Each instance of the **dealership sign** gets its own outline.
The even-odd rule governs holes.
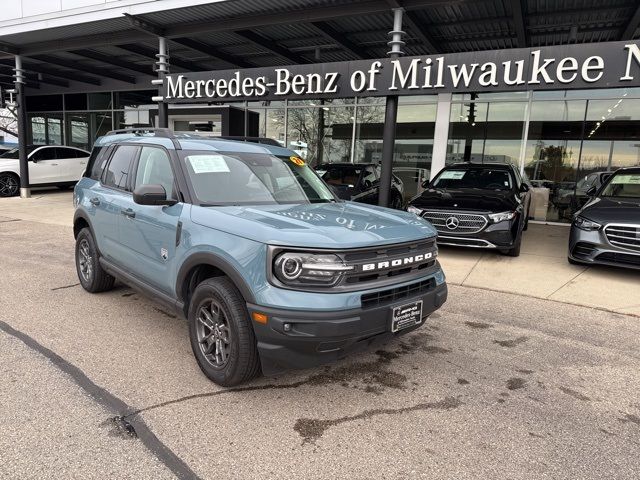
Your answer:
[[[640,86],[640,43],[630,41],[537,48],[502,50],[400,58],[300,65],[291,66],[185,73],[168,75],[164,84],[164,100],[170,103],[188,103],[245,100],[260,100],[346,97],[429,94],[445,92],[479,92],[513,90],[603,88]]]

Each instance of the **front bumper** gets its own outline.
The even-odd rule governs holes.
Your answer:
[[[581,230],[572,224],[570,234],[568,256],[571,260],[584,264],[594,264],[605,265],[628,268],[640,270],[640,252],[635,252],[629,249],[613,245],[608,241],[603,229],[595,231],[589,231]]]
[[[518,216],[516,219],[488,225],[484,229],[479,232],[471,234],[459,234],[454,231],[448,231],[444,229],[438,229],[437,245],[461,246],[477,248],[500,249],[513,247],[515,240],[516,223],[518,220]]]
[[[427,288],[408,290],[397,288],[398,293],[391,297],[397,300],[385,301],[385,298],[377,298],[378,304],[372,299],[363,307],[339,311],[307,311],[267,308],[251,304],[247,305],[251,318],[254,311],[268,316],[268,324],[253,323],[263,371],[264,375],[274,375],[286,370],[308,368],[335,361],[351,353],[364,349],[373,343],[387,340],[395,336],[406,333],[424,324],[424,319],[443,305],[447,298],[447,287],[445,283],[439,285],[435,283]],[[413,302],[423,300],[423,323],[393,334],[390,330],[391,311],[393,307]],[[289,331],[285,331],[285,323],[290,325]]]

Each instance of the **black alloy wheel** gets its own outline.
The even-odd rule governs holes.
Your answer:
[[[76,239],[75,258],[77,274],[81,285],[85,290],[91,293],[96,293],[106,291],[111,289],[115,282],[115,278],[104,271],[99,262],[99,257],[93,236],[89,228],[83,228],[79,233]]]
[[[9,197],[16,196],[19,192],[20,186],[19,177],[12,173],[6,172],[4,173],[0,173],[0,197]]]
[[[190,342],[199,367],[208,378],[218,385],[229,387],[245,382],[256,376],[260,369],[260,365],[255,336],[244,298],[228,277],[214,277],[203,281],[195,289],[190,299],[188,317]]]

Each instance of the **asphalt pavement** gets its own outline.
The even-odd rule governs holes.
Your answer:
[[[191,354],[186,323],[125,286],[93,296],[79,287],[73,261],[73,235],[70,227],[5,218],[0,213],[0,478],[155,478],[197,476],[203,478],[365,478],[638,479],[640,472],[640,318],[552,301],[453,285],[448,303],[421,329],[330,366],[260,379],[237,389],[221,389],[204,378]]]

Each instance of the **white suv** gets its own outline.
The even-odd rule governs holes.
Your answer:
[[[29,165],[29,179],[30,185],[35,187],[48,186],[68,187],[74,185],[81,177],[84,172],[90,153],[84,150],[73,147],[61,146],[27,146]],[[18,194],[20,187],[18,149],[14,148],[0,155],[0,197],[10,197]]]

